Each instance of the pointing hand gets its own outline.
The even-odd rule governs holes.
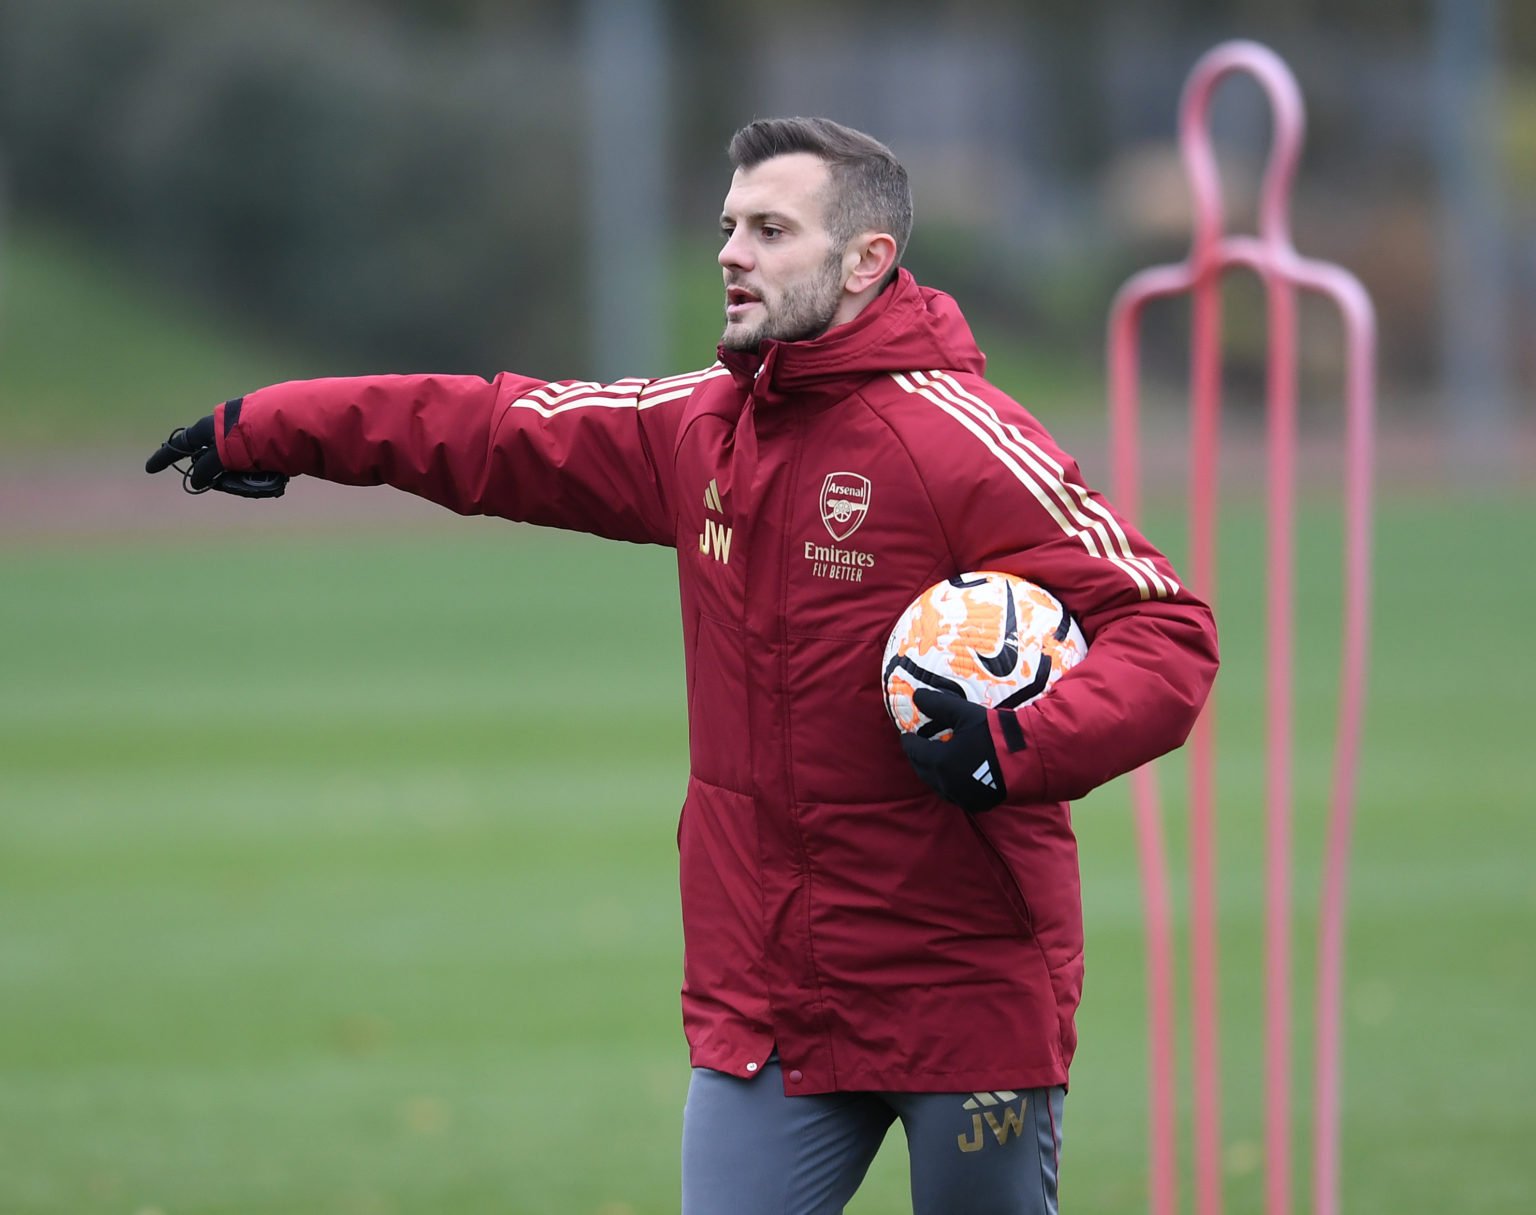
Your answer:
[[[198,494],[213,490],[251,498],[279,497],[284,493],[288,476],[278,473],[256,471],[238,472],[225,469],[216,447],[213,415],[206,415],[187,427],[176,429],[145,464],[146,472],[154,474],[174,465],[182,474],[184,487],[188,493]],[[183,467],[181,460],[191,460]]]

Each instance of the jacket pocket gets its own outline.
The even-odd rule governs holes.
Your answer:
[[[732,1009],[763,1024],[767,1019],[761,877],[758,861],[754,806],[751,797],[707,784],[692,778],[679,822],[680,886],[684,940],[684,1003],[705,1001]]]
[[[805,842],[810,925],[818,968],[835,979],[877,988],[999,980],[1022,964],[1019,949],[1032,951],[1026,911],[1017,886],[1004,877],[1002,861],[973,831],[958,808],[928,797],[884,804],[800,803],[797,808]]]
[[[1001,892],[1017,914],[1021,928],[1030,937],[1034,936],[1034,926],[1028,900],[1011,867],[996,845],[991,841],[973,815],[965,814],[967,825],[979,843]]]

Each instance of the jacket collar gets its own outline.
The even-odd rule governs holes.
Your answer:
[[[756,352],[719,349],[719,356],[740,389],[747,389],[764,406],[831,404],[849,395],[872,376],[899,371],[942,369],[982,373],[986,362],[957,304],[948,294],[919,286],[908,270],[900,269],[897,279],[854,319],[810,340],[795,342],[765,341]]]

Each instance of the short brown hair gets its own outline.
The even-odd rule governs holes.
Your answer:
[[[777,156],[801,152],[813,154],[828,164],[833,188],[827,207],[827,228],[839,248],[864,231],[887,232],[895,240],[898,265],[911,233],[913,218],[912,198],[907,173],[887,146],[868,135],[823,117],[756,120],[737,131],[729,143],[729,155],[734,169],[749,169]]]

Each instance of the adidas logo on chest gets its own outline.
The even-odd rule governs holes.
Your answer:
[[[732,538],[732,528],[706,515],[705,526],[699,537],[699,546],[701,553],[712,556],[723,564],[728,564]],[[723,507],[718,488],[717,480],[712,478],[704,492],[705,511],[723,515]]]

